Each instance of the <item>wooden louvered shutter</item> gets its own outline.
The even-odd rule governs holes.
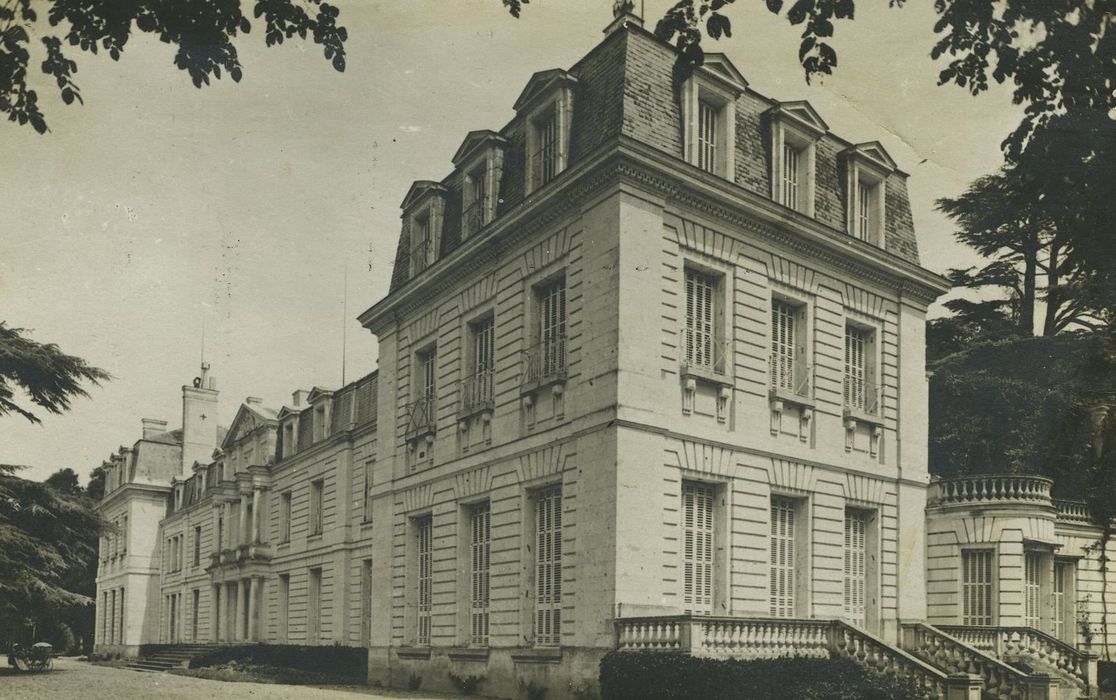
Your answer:
[[[683,488],[683,612],[709,616],[713,611],[713,579],[715,539],[714,534],[714,487],[685,481]]]
[[[789,618],[795,616],[795,585],[796,581],[795,562],[795,503],[791,498],[773,497],[771,501],[770,570],[769,584],[770,602],[770,614],[774,617]]]

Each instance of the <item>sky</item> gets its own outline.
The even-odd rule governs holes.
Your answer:
[[[398,205],[414,179],[441,179],[452,170],[450,158],[470,129],[499,129],[513,116],[514,101],[534,71],[570,66],[601,40],[613,0],[535,0],[514,20],[496,0],[336,0],[349,35],[347,70],[337,74],[309,40],[265,49],[260,25],[237,43],[245,74],[239,85],[226,78],[200,90],[172,64],[174,48],[134,34],[119,62],[75,52],[85,106],[65,106],[46,83],[38,92],[52,130],[44,135],[0,121],[0,319],[110,372],[113,378],[59,416],[44,414],[41,426],[14,415],[0,417],[0,463],[29,465],[22,475],[37,480],[68,466],[84,477],[114,451],[139,439],[141,417],[181,424],[181,387],[197,375],[203,352],[221,393],[220,421],[228,426],[243,398],[256,395],[275,408],[289,402],[292,390],[338,386],[376,369],[376,341],[355,318],[386,294],[400,225]],[[853,142],[880,140],[907,173],[923,266],[937,272],[976,264],[972,254],[952,241],[953,225],[933,209],[936,198],[959,195],[971,180],[1000,167],[1000,144],[1022,115],[1003,87],[975,99],[959,87],[935,85],[941,65],[930,61],[934,16],[930,3],[909,3],[901,9],[861,0],[856,21],[837,22],[838,69],[820,84],[807,85],[797,62],[798,30],[753,0],[728,6],[734,35],[706,47],[727,54],[756,91],[779,100],[809,99],[835,133]],[[649,29],[671,3],[648,0],[643,10]]]

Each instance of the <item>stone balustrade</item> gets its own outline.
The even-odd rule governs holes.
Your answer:
[[[1028,627],[989,627],[936,625],[936,628],[970,646],[1000,659],[1011,660],[1021,660],[1042,671],[1048,671],[1071,681],[1080,689],[1087,690],[1096,682],[1097,657],[1036,629]]]
[[[1036,692],[1031,686],[1050,685],[1046,676],[1033,677],[966,643],[934,627],[921,623],[902,624],[902,647],[915,656],[950,674],[970,674],[980,676],[984,683],[984,692],[993,700],[1035,700],[1040,696],[1045,696],[1045,691]]]
[[[1057,512],[1057,520],[1062,523],[1090,525],[1095,525],[1087,506],[1084,502],[1076,501],[1055,499],[1053,502]]]
[[[849,658],[871,672],[912,680],[926,690],[928,697],[946,700],[951,682],[946,673],[891,645],[845,622],[834,620],[675,616],[662,617],[624,618],[616,620],[616,649],[623,651],[654,651],[683,653],[698,657],[747,660],[792,657],[826,658],[832,656]]]
[[[932,481],[930,485],[928,496],[928,507],[956,506],[961,505],[968,506],[1002,504],[1023,504],[1053,507],[1051,496],[1052,480],[1043,477],[1027,475],[976,475]]]

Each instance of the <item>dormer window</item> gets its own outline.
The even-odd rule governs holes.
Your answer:
[[[416,216],[411,223],[411,272],[412,276],[419,274],[431,263],[431,234],[430,217],[428,211]]]
[[[551,70],[534,74],[516,103],[515,110],[523,117],[526,128],[526,153],[527,161],[525,190],[528,194],[548,183],[568,167],[571,126],[573,111],[573,89],[577,81],[572,75],[560,70]]]
[[[882,245],[886,212],[886,188],[887,178],[896,169],[894,162],[878,142],[855,145],[845,151],[846,161],[847,230],[850,235],[874,245]]]
[[[466,184],[464,212],[463,218],[464,238],[477,232],[487,224],[487,209],[488,199],[486,166],[481,166],[466,176]]]
[[[748,85],[743,77],[725,57],[719,54],[707,54],[705,64],[697,69],[682,85],[681,98],[684,127],[684,156],[687,161],[706,171],[732,180],[735,172],[735,101]]]
[[[455,166],[463,173],[461,193],[462,197],[462,211],[461,236],[463,240],[478,232],[491,222],[496,217],[496,204],[501,182],[505,139],[495,132],[486,130],[470,132],[452,159]]]
[[[810,216],[814,216],[816,142],[828,131],[828,127],[808,103],[804,102],[782,103],[771,110],[772,166],[771,179],[773,200],[786,207]]]
[[[283,456],[287,458],[293,455],[295,450],[295,442],[294,435],[295,433],[293,421],[291,421],[284,424],[282,441]]]
[[[413,184],[402,204],[404,228],[408,243],[407,251],[409,255],[409,277],[413,278],[437,261],[444,209],[444,197],[446,188],[439,183],[428,181],[418,181]]]
[[[319,441],[329,437],[329,419],[328,402],[323,402],[316,406],[314,410],[314,422],[313,426],[314,432],[314,440]]]

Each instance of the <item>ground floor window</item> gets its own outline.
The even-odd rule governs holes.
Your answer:
[[[1038,630],[1041,626],[1041,567],[1043,558],[1041,553],[1030,551],[1025,553],[1024,562],[1025,575],[1024,584],[1025,607],[1024,612],[1024,625]]]
[[[867,536],[868,515],[864,510],[847,509],[845,513],[843,559],[843,603],[845,619],[855,625],[862,627],[866,626]]]
[[[534,632],[536,646],[558,646],[561,640],[562,538],[562,497],[561,486],[554,486],[539,492],[535,500],[535,587],[536,591]]]
[[[490,531],[490,506],[486,503],[473,508],[470,519],[470,643],[475,646],[487,646],[489,638],[489,574],[491,540]]]
[[[962,621],[964,625],[977,626],[989,626],[993,624],[993,566],[994,554],[992,550],[982,549],[980,550],[966,550],[962,552]]]
[[[795,616],[796,608],[795,590],[796,586],[795,560],[796,556],[795,538],[796,516],[796,504],[793,499],[782,497],[771,497],[770,555],[769,580],[770,606],[770,614],[774,617],[790,618]]]
[[[684,482],[682,492],[683,536],[683,605],[685,614],[711,615],[713,611],[714,529],[714,502],[715,490],[712,485],[695,482]]]
[[[1074,564],[1070,562],[1056,562],[1053,571],[1053,630],[1054,636],[1064,641],[1072,643],[1074,630]]]
[[[416,646],[428,646],[431,642],[432,575],[432,519],[428,516],[416,520],[417,556],[417,589]]]

